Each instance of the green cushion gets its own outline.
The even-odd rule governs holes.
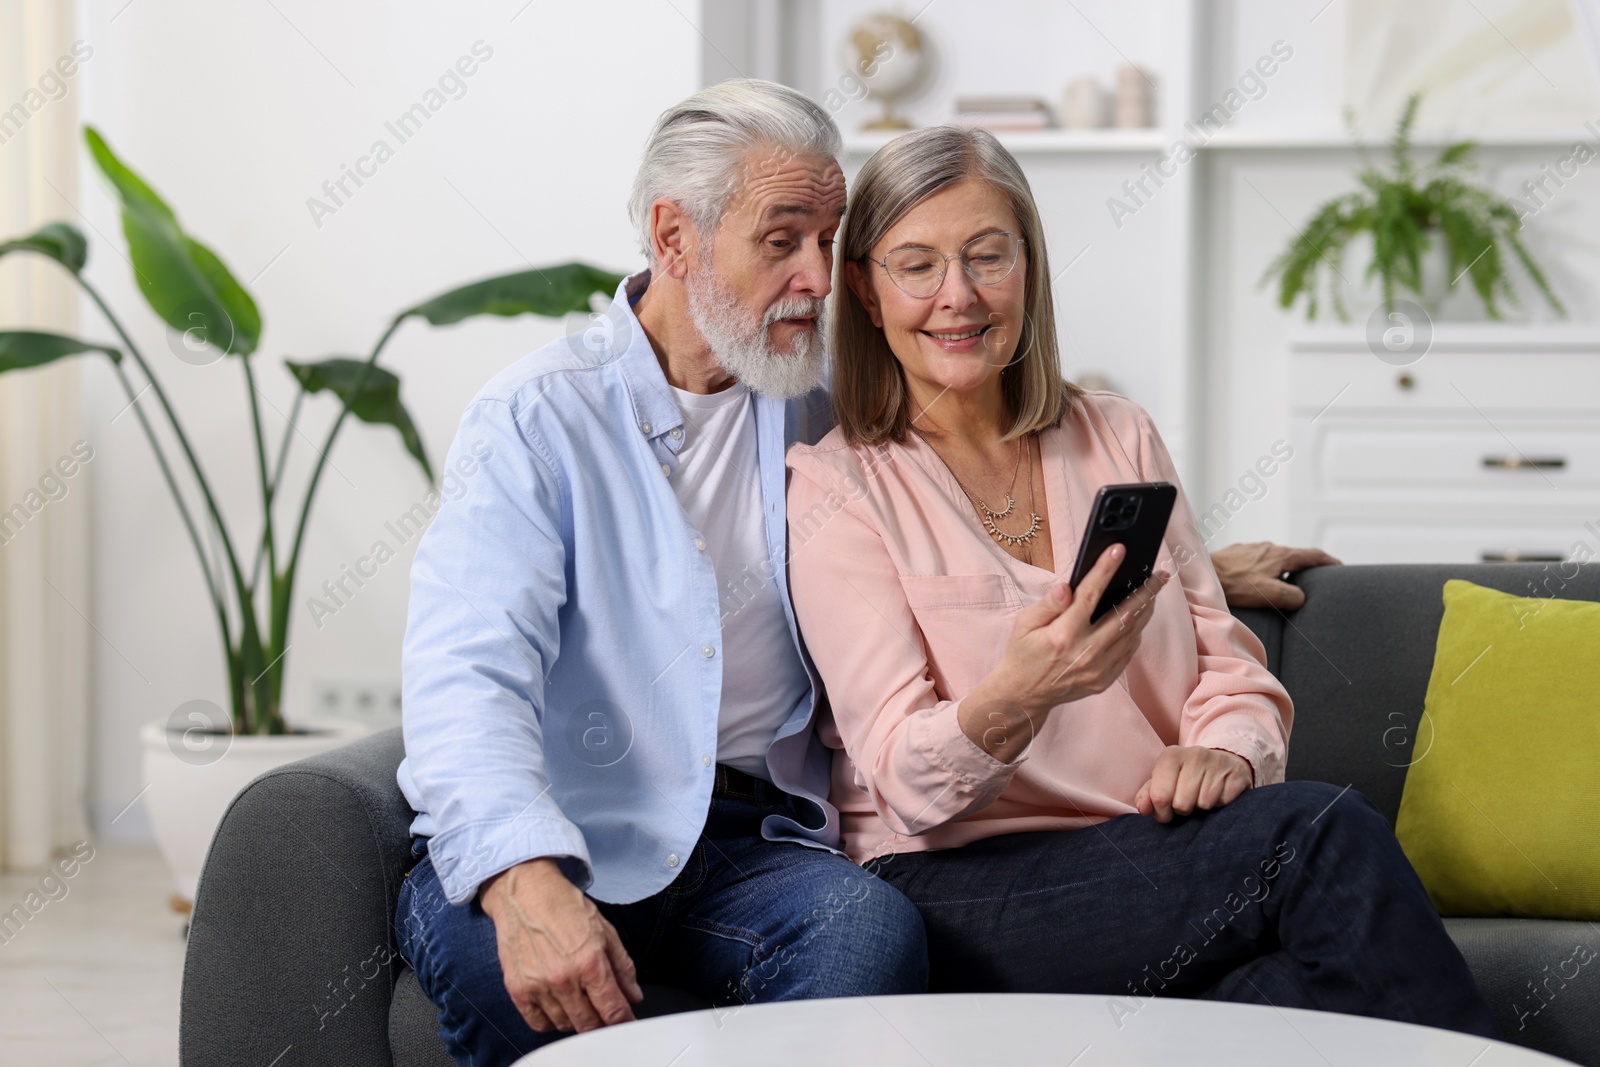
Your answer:
[[[1441,915],[1600,920],[1600,603],[1514,596],[1460,580],[1448,580],[1443,589],[1444,610],[1421,724],[1396,823],[1396,835]]]

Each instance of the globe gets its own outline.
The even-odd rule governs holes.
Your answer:
[[[845,40],[842,54],[846,72],[844,83],[848,89],[859,85],[869,97],[883,102],[884,110],[882,116],[865,124],[863,128],[870,130],[902,130],[910,128],[910,124],[893,113],[893,104],[915,97],[925,83],[931,63],[921,33],[909,20],[895,14],[875,13],[864,17],[853,26]]]

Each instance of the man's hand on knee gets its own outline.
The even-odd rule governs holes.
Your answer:
[[[634,1019],[630,1003],[642,1000],[634,965],[611,924],[601,915],[595,904],[569,881],[552,859],[542,858],[520,863],[485,882],[479,893],[480,904],[493,921],[506,988],[514,1005],[534,1031],[585,1031]]]
[[[1170,822],[1175,816],[1192,814],[1196,809],[1208,810],[1228,805],[1252,785],[1254,773],[1249,762],[1233,752],[1201,746],[1168,746],[1158,758],[1149,779],[1137,790],[1134,805],[1141,814],[1152,815],[1160,822]]]

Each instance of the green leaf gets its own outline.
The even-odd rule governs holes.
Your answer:
[[[1347,317],[1340,289],[1338,265],[1349,240],[1358,230],[1371,228],[1365,217],[1365,203],[1359,195],[1349,194],[1324,204],[1279,257],[1269,266],[1260,283],[1264,284],[1274,276],[1280,276],[1279,305],[1287,309],[1302,295],[1306,296],[1308,318],[1314,320],[1319,306],[1318,293],[1322,278],[1326,274],[1335,312],[1342,318]]]
[[[123,226],[140,291],[152,308],[173,329],[186,332],[226,353],[248,356],[257,349],[262,327],[260,314],[253,299],[211,250],[183,232],[172,210],[145,181],[121,162],[94,127],[85,126],[85,138],[95,161],[121,199]]]
[[[26,237],[0,242],[0,256],[15,251],[30,251],[45,255],[55,260],[75,274],[81,271],[87,261],[87,242],[83,234],[75,227],[65,222],[55,222],[46,225]]]
[[[308,393],[328,391],[339,397],[356,417],[367,423],[392,425],[399,431],[407,451],[418,461],[431,484],[433,476],[420,436],[413,421],[400,400],[400,379],[388,370],[368,363],[365,359],[336,357],[315,363],[285,362],[291,372]],[[361,382],[359,394],[354,391],[357,381]]]
[[[1470,155],[1477,147],[1475,142],[1469,140],[1454,144],[1445,149],[1434,163],[1435,167],[1440,169],[1452,166],[1461,165],[1470,162]]]
[[[35,331],[0,331],[0,372],[41,366],[67,356],[87,352],[102,352],[116,362],[122,358],[118,349],[93,343],[62,335]]]
[[[1421,93],[1413,93],[1406,100],[1391,146],[1396,175],[1408,183],[1415,169],[1410,159],[1411,135],[1421,98]]]
[[[1518,234],[1522,222],[1516,212],[1509,204],[1503,202],[1495,205],[1490,209],[1491,216],[1499,225],[1499,231],[1512,249],[1515,256],[1534,282],[1540,292],[1555,311],[1562,317],[1567,316],[1567,309],[1555,294],[1543,272],[1532,259]]]
[[[474,316],[488,314],[510,317],[526,314],[553,317],[589,310],[588,298],[597,291],[610,296],[625,277],[583,263],[568,263],[554,266],[484,279],[436,296],[401,313],[400,318],[417,314],[435,326],[452,324]]]

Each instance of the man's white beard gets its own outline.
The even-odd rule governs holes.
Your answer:
[[[735,293],[716,275],[708,260],[702,260],[687,276],[690,319],[709,346],[718,365],[757,394],[783,399],[803,395],[820,385],[825,363],[826,301],[802,298],[785,298],[767,309],[759,319],[740,303]],[[783,351],[772,341],[771,326],[783,318],[815,316],[812,329],[797,334],[791,351]]]

